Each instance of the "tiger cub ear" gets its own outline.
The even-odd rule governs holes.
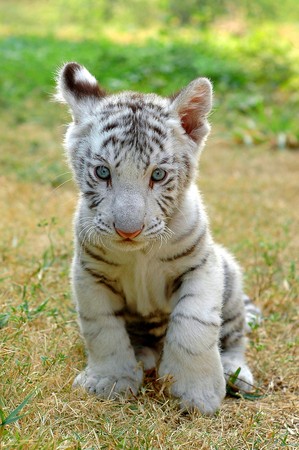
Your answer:
[[[96,79],[88,71],[85,67],[75,62],[68,62],[59,71],[56,79],[57,83],[57,92],[54,99],[63,103],[67,103],[70,107],[75,120],[78,119],[87,114],[92,110],[96,102],[106,95],[105,91],[100,87]]]
[[[212,83],[206,78],[197,78],[186,87],[172,97],[172,105],[180,117],[181,124],[187,135],[195,142],[199,144],[208,133],[210,129],[207,120],[207,116],[211,110],[212,106]]]

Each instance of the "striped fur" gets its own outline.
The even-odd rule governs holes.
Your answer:
[[[241,367],[239,385],[243,388],[250,388],[253,378],[244,358],[245,344],[245,306],[248,312],[258,312],[243,294],[241,272],[233,257],[224,249],[213,242],[206,213],[195,182],[197,162],[209,131],[207,118],[212,102],[211,83],[206,79],[198,78],[172,98],[163,98],[156,95],[125,92],[115,95],[107,95],[85,68],[75,63],[69,63],[62,68],[58,77],[58,99],[69,104],[73,118],[66,134],[65,143],[70,164],[81,194],[75,218],[75,253],[72,268],[72,284],[81,330],[88,352],[88,367],[76,377],[75,383],[104,398],[130,392],[136,394],[142,382],[143,370],[157,365],[160,377],[172,375],[171,393],[180,399],[182,407],[198,409],[210,415],[218,409],[225,394],[225,379]]]

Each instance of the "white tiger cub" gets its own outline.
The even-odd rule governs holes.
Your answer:
[[[254,380],[244,358],[245,342],[244,334],[245,320],[244,298],[240,269],[230,254],[212,241],[206,213],[196,185],[196,170],[198,158],[210,129],[207,119],[212,103],[212,85],[206,78],[198,78],[172,98],[164,98],[157,95],[132,92],[108,95],[99,86],[95,78],[81,65],[72,62],[65,65],[59,73],[57,99],[70,105],[73,120],[67,131],[65,140],[69,161],[81,193],[75,219],[75,252],[72,268],[72,285],[81,331],[88,351],[88,363],[86,369],[78,375],[74,383],[103,398],[112,398],[120,394],[137,393],[143,379],[143,370],[157,365],[159,377],[171,375],[171,393],[179,398],[182,408],[196,408],[207,414],[212,414],[218,409],[225,394],[225,379],[241,367],[239,386],[247,390]]]

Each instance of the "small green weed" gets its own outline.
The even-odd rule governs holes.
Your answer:
[[[249,400],[253,400],[253,401],[262,397],[263,397],[263,395],[260,390],[260,389],[254,386],[248,386],[248,388],[252,390],[250,392],[246,392],[240,389],[236,384],[236,382],[239,377],[241,370],[240,366],[235,372],[236,373],[231,374],[228,380],[227,379],[226,390],[227,395],[232,397],[239,398],[243,398]],[[242,379],[242,376],[239,378]]]
[[[0,405],[0,438],[4,431],[4,430],[6,426],[16,422],[26,415],[24,414],[20,414],[21,410],[27,405],[33,396],[36,392],[37,391],[34,391],[28,395],[19,406],[18,406],[6,416],[4,411]]]

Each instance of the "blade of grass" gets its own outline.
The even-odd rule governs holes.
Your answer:
[[[3,427],[7,425],[17,421],[22,418],[25,414],[20,415],[19,413],[23,408],[31,399],[35,393],[36,392],[35,390],[27,396],[19,406],[17,406],[6,418],[2,409],[0,407],[0,415],[1,421],[0,426]]]

